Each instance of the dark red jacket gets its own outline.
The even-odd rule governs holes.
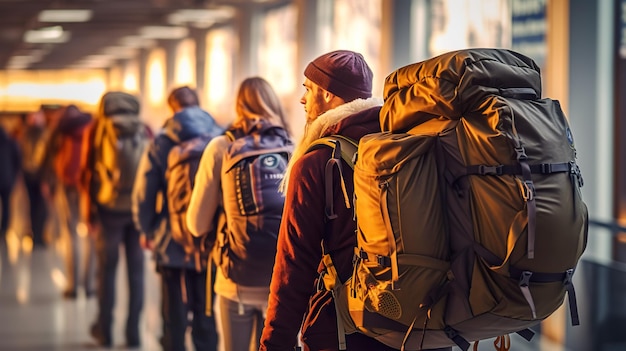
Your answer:
[[[291,170],[278,242],[277,253],[274,269],[266,321],[261,342],[261,350],[294,350],[297,334],[300,328],[312,295],[316,293],[315,282],[321,268],[322,240],[330,253],[342,281],[348,280],[352,273],[352,260],[356,244],[355,225],[352,208],[346,208],[340,186],[338,173],[333,177],[335,193],[334,205],[338,218],[328,221],[325,215],[324,176],[325,166],[331,155],[331,148],[322,148],[310,152],[295,161]],[[320,300],[312,299],[317,305],[307,314],[305,326],[306,332],[303,339],[312,350],[332,350],[338,348],[337,327],[334,306],[328,297]],[[380,131],[379,106],[366,109],[348,116],[326,130],[324,135],[338,134],[358,140],[366,134]],[[392,350],[359,333],[348,337],[348,349]],[[353,190],[351,169],[344,162],[343,168],[348,194],[352,199]],[[356,341],[351,341],[354,337],[363,338],[368,343],[357,346]]]

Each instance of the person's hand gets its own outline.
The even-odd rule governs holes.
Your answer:
[[[148,250],[153,251],[154,247],[154,241],[147,238],[146,235],[142,234],[139,239],[140,243],[140,246],[144,249]]]

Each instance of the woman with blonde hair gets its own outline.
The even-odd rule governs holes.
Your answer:
[[[264,322],[277,238],[284,203],[284,199],[278,188],[285,171],[293,146],[287,131],[284,111],[279,99],[269,83],[261,77],[252,77],[244,80],[240,85],[235,106],[236,118],[224,135],[212,139],[205,149],[200,162],[186,218],[188,228],[194,236],[214,241],[213,259],[217,267],[215,286],[215,315],[222,350],[237,351],[248,351],[252,345],[257,350]]]

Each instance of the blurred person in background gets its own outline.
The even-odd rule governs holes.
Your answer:
[[[48,212],[46,202],[42,189],[43,184],[41,168],[45,151],[45,142],[44,135],[46,127],[46,119],[43,110],[40,110],[26,114],[25,123],[18,138],[23,157],[22,158],[22,164],[23,176],[28,196],[30,228],[34,246],[41,247],[45,246],[44,235],[44,230]]]
[[[12,192],[15,185],[21,169],[21,156],[18,144],[16,140],[8,134],[4,127],[0,125],[0,209],[0,246],[6,245],[5,240],[7,231],[9,227],[11,216],[11,210],[10,201]],[[7,252],[3,250],[0,254],[4,255]]]
[[[49,212],[45,196],[44,195],[43,164],[46,151],[46,138],[48,134],[46,127],[48,122],[45,115],[43,108],[26,115],[25,123],[20,132],[18,139],[22,153],[22,170],[28,198],[30,229],[35,247],[41,247],[45,245],[44,234]]]
[[[59,190],[54,165],[55,152],[56,152],[54,135],[59,121],[64,109],[61,105],[55,104],[44,104],[41,108],[45,118],[45,128],[41,138],[41,143],[43,143],[43,154],[39,169],[39,175],[41,182],[42,193],[45,200],[47,216],[44,225],[44,241],[53,245],[61,236],[62,229],[60,215],[58,211],[59,195],[62,193],[56,190]]]
[[[91,114],[82,112],[74,105],[70,105],[64,108],[52,136],[54,152],[53,168],[55,172],[56,184],[56,208],[59,219],[60,229],[64,239],[67,285],[63,294],[64,298],[72,299],[76,298],[80,287],[84,288],[85,296],[90,297],[95,294],[95,244],[92,236],[79,232],[80,220],[80,205],[81,193],[87,190],[82,188],[82,174],[85,167],[85,159],[86,153],[83,149],[87,146],[88,133],[92,118]]]
[[[81,203],[83,217],[88,225],[90,234],[96,236],[96,241],[98,280],[98,314],[89,331],[99,346],[112,347],[113,323],[116,292],[116,275],[119,258],[120,247],[123,246],[125,255],[129,293],[125,330],[126,346],[131,347],[139,347],[141,343],[139,323],[144,299],[144,254],[139,242],[140,234],[133,222],[131,194],[140,158],[152,135],[150,129],[139,117],[140,103],[136,96],[123,92],[106,92],[101,98],[99,109],[87,139],[85,171],[83,177],[85,191]]]

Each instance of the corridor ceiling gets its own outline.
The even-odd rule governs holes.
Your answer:
[[[105,58],[112,53],[123,59],[124,55],[142,45],[149,46],[162,39],[160,35],[176,34],[184,27],[183,32],[193,33],[194,28],[205,28],[209,26],[231,21],[242,11],[247,11],[255,7],[268,7],[287,2],[284,0],[0,0],[0,70],[14,69],[37,70],[55,70],[73,68],[105,68],[106,64],[97,60]],[[40,17],[42,11],[53,9],[91,10],[87,22],[52,22],[45,18]],[[25,41],[28,30],[55,29],[61,28],[66,34],[56,41],[68,41],[55,43],[30,43]],[[178,23],[179,28],[166,29],[150,39],[150,34],[145,32],[145,26],[171,26]]]

